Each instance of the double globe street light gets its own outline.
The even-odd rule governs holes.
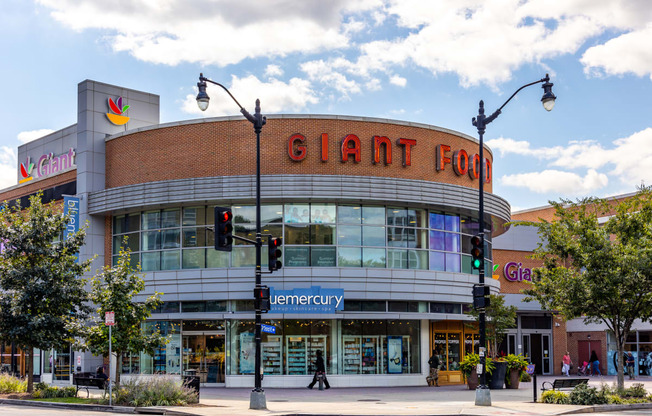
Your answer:
[[[244,109],[227,88],[221,84],[205,77],[200,72],[199,81],[197,85],[199,92],[196,98],[197,104],[201,111],[205,111],[209,105],[210,98],[206,92],[207,82],[214,84],[224,89],[238,106],[241,112],[248,121],[252,123],[256,134],[256,228],[255,251],[256,262],[255,265],[255,292],[258,293],[262,288],[262,284],[261,277],[262,273],[261,266],[262,261],[261,256],[262,245],[261,222],[261,182],[260,167],[261,163],[260,152],[260,135],[262,128],[266,123],[266,117],[261,114],[260,99],[256,99],[255,112],[252,116],[245,108]],[[262,312],[259,301],[255,306],[255,386],[250,395],[250,409],[266,409],[266,399],[262,384],[261,336]]]
[[[482,247],[482,252],[484,252],[485,243],[484,210],[484,173],[483,136],[486,129],[486,125],[490,123],[500,115],[502,110],[522,89],[536,84],[543,83],[542,87],[544,91],[541,101],[545,110],[550,111],[554,108],[556,97],[552,92],[552,84],[547,73],[544,78],[524,85],[517,89],[501,107],[489,116],[485,116],[484,103],[481,99],[479,103],[479,109],[478,116],[472,119],[472,123],[477,129],[479,137],[479,233],[479,247]],[[491,399],[489,390],[486,381],[486,327],[485,304],[483,303],[479,309],[480,357],[480,376],[479,385],[476,391],[476,395],[475,404],[479,406],[491,406]],[[482,260],[478,268],[479,276],[479,293],[486,294],[484,260]]]

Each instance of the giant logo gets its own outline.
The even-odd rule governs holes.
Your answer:
[[[114,102],[112,98],[108,97],[108,105],[111,112],[106,113],[107,118],[115,125],[123,125],[127,123],[131,118],[123,115],[127,110],[130,106],[128,105],[122,106],[122,97],[118,97],[118,99]]]

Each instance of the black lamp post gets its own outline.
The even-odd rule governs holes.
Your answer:
[[[256,100],[255,112],[253,116],[245,109],[240,104],[225,86],[209,79],[205,77],[200,73],[198,85],[199,92],[196,99],[200,110],[205,111],[208,107],[210,98],[206,92],[207,82],[217,85],[226,91],[239,107],[241,112],[248,121],[252,123],[256,134],[256,238],[255,243],[256,253],[255,276],[255,290],[259,290],[262,286],[261,277],[262,272],[261,267],[262,260],[261,255],[262,246],[261,223],[261,213],[260,142],[260,135],[262,128],[266,123],[266,117],[261,114],[260,99]],[[262,389],[261,358],[261,325],[262,321],[261,312],[261,305],[257,302],[255,312],[255,387],[250,396],[250,409],[266,409],[266,402],[264,390]]]
[[[554,106],[556,97],[552,92],[552,84],[547,73],[544,78],[522,86],[512,94],[506,102],[497,110],[489,116],[485,116],[484,103],[481,99],[479,103],[479,111],[478,116],[472,119],[472,123],[477,129],[479,138],[479,227],[480,247],[485,247],[484,227],[484,197],[483,193],[484,177],[483,136],[486,129],[486,125],[490,123],[500,115],[501,111],[516,94],[526,87],[541,83],[544,93],[541,100],[544,107],[547,111],[551,111]],[[491,406],[490,392],[486,383],[486,323],[485,308],[480,308],[479,313],[480,355],[480,364],[482,368],[480,376],[479,386],[476,390],[476,397],[475,404],[479,406]],[[479,285],[484,286],[485,271],[484,262],[482,260],[479,270]]]

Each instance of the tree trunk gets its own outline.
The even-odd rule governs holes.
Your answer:
[[[33,348],[28,347],[24,349],[25,353],[26,361],[25,366],[28,380],[27,389],[28,394],[33,392]]]
[[[616,328],[616,332],[615,336],[617,343],[617,355],[618,353],[617,362],[617,388],[619,392],[624,391],[624,362],[623,358],[624,350],[624,346],[627,334],[627,332],[621,333],[617,326],[613,326]]]

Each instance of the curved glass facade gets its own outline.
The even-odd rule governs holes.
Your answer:
[[[431,270],[453,272],[472,273],[470,255],[471,237],[479,232],[477,220],[451,213],[400,206],[386,206],[315,203],[294,203],[290,204],[268,204],[261,207],[262,234],[284,238],[283,267],[356,267]],[[143,271],[236,267],[253,267],[255,262],[254,246],[236,239],[232,253],[213,250],[214,234],[207,227],[213,225],[213,205],[142,211],[113,217],[113,254],[114,264],[121,246],[131,248],[134,263],[140,262]],[[234,234],[251,240],[255,240],[255,206],[233,205]],[[491,275],[491,242],[485,248],[487,275]]]

